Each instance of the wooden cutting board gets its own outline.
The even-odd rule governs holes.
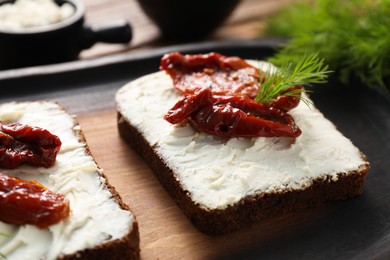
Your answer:
[[[77,117],[84,132],[91,151],[100,167],[104,169],[109,180],[132,210],[139,222],[141,245],[141,259],[216,259],[233,257],[237,254],[259,250],[275,244],[279,240],[304,227],[310,222],[326,213],[327,206],[299,213],[295,213],[264,221],[245,228],[236,232],[216,237],[210,237],[197,230],[180,210],[159,183],[152,172],[139,156],[121,139],[118,133],[116,123],[116,111],[109,109],[92,113],[83,113]]]
[[[107,176],[137,217],[140,229],[142,259],[327,259],[390,259],[389,227],[390,206],[388,196],[388,185],[390,181],[388,156],[390,125],[389,99],[378,92],[355,86],[353,91],[334,80],[316,90],[312,95],[316,105],[348,137],[365,152],[371,163],[371,169],[367,179],[363,195],[349,200],[324,204],[319,207],[262,221],[232,233],[216,237],[210,237],[198,231],[183,214],[159,183],[146,164],[118,135],[114,99],[115,91],[126,83],[140,76],[157,70],[160,58],[163,54],[172,51],[207,53],[213,51],[250,58],[257,57],[261,59],[272,53],[275,47],[280,45],[280,40],[268,39],[254,41],[226,42],[211,42],[178,46],[150,51],[114,56],[110,59],[92,60],[39,68],[31,68],[0,73],[1,102],[48,99],[58,101],[72,113],[76,115],[84,131],[91,151],[100,167],[104,169]]]

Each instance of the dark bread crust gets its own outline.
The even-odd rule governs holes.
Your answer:
[[[140,259],[140,249],[139,245],[140,241],[138,223],[134,215],[131,231],[126,236],[120,239],[109,241],[94,248],[82,250],[78,251],[73,254],[61,256],[57,259],[65,260],[86,259],[98,259],[117,260],[121,259],[125,260],[132,259]],[[115,200],[117,202],[121,209],[131,211],[129,207],[125,204],[119,194],[112,185],[109,184],[106,176],[102,173],[100,176],[104,177],[106,187],[110,192]],[[87,152],[90,153],[89,149],[86,145]]]
[[[337,182],[329,179],[315,179],[310,187],[303,190],[295,191],[289,191],[282,193],[265,193],[247,197],[223,210],[219,209],[212,210],[203,208],[193,202],[188,191],[183,190],[180,181],[176,179],[175,174],[161,158],[153,147],[151,147],[143,135],[118,111],[118,130],[121,136],[136,152],[142,156],[157,177],[159,181],[189,219],[199,230],[209,235],[217,235],[233,231],[258,220],[278,215],[284,213],[296,211],[318,205],[323,202],[329,200],[337,200],[346,199],[358,195],[362,193],[366,175],[369,168],[369,163],[364,164],[358,171],[348,173],[339,173]]]
[[[127,204],[125,204],[116,189],[109,183],[107,177],[99,167],[99,176],[103,177],[104,181],[104,185],[108,191],[112,194],[112,197],[120,207],[121,209],[130,211],[134,218],[133,221],[131,231],[124,237],[120,239],[109,241],[94,248],[77,251],[73,254],[61,256],[57,259],[69,260],[80,259],[110,259],[115,260],[124,259],[140,259],[140,249],[139,245],[140,241],[139,234],[138,223],[134,215],[131,211]],[[79,141],[85,144],[85,153],[91,156],[95,162],[97,164],[90,150],[85,137],[78,122],[75,117],[73,117],[74,127],[74,134],[78,137]],[[62,106],[58,104],[60,108],[69,114]]]
[[[99,174],[104,180],[104,186],[112,195],[112,197],[120,207],[122,210],[130,211],[134,218],[130,232],[127,235],[120,239],[109,241],[93,248],[78,251],[72,254],[58,256],[58,259],[68,260],[79,259],[110,259],[114,260],[121,259],[139,259],[140,255],[139,240],[140,242],[139,234],[138,223],[134,215],[122,199],[119,194],[112,185],[110,185],[103,171],[99,167]],[[73,121],[73,131],[75,135],[81,143],[85,144],[85,153],[91,156],[96,163],[95,159],[91,153],[86,141],[86,139],[76,118],[72,115]],[[71,116],[66,109],[57,102],[45,101],[36,101],[33,103],[53,103],[57,105],[59,109]],[[14,102],[17,103],[32,103],[30,102]]]
[[[70,255],[65,255],[57,259],[69,260],[80,259],[124,259],[122,260],[131,259],[140,259],[139,238],[138,229],[138,225],[139,224],[135,223],[131,232],[125,237],[121,239],[112,241],[106,243],[91,249],[86,249],[75,253]]]

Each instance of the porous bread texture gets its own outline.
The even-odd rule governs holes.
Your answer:
[[[63,235],[70,240],[64,241],[56,241],[61,243],[57,245],[54,240],[46,239],[52,235],[52,239],[58,239],[62,236],[55,232],[70,232],[69,228],[66,224],[72,222],[67,219],[57,224],[53,225],[46,230],[42,230],[30,225],[15,227],[0,222],[0,233],[7,234],[10,230],[19,229],[19,234],[22,230],[32,230],[36,236],[31,238],[25,237],[26,241],[33,240],[36,246],[49,247],[44,255],[32,255],[22,252],[8,256],[2,250],[9,250],[9,243],[12,243],[12,236],[10,242],[5,236],[5,240],[0,240],[0,253],[4,254],[7,260],[16,259],[30,259],[35,257],[45,259],[139,259],[140,255],[138,223],[134,215],[115,189],[108,181],[102,169],[98,167],[91,153],[79,124],[74,117],[69,114],[60,104],[48,101],[36,101],[32,102],[15,102],[0,104],[0,120],[8,122],[18,122],[21,118],[23,123],[27,123],[24,118],[26,109],[31,108],[39,119],[34,126],[42,127],[59,136],[62,142],[62,147],[59,153],[56,164],[53,168],[58,173],[66,161],[67,156],[78,156],[85,157],[87,161],[86,165],[86,169],[91,169],[92,173],[87,171],[84,174],[81,167],[80,174],[95,175],[96,181],[92,185],[99,185],[98,190],[102,192],[100,197],[96,196],[94,200],[101,198],[106,198],[113,202],[110,205],[111,209],[121,214],[121,218],[128,216],[127,226],[122,228],[126,232],[121,232],[122,236],[113,238],[107,233],[103,239],[92,236],[100,231],[91,230],[90,241],[71,241],[72,235]],[[23,166],[19,168],[10,170],[1,170],[7,174],[14,175],[24,178],[30,178],[34,177],[28,172],[34,170],[41,174],[50,175],[50,168],[46,169],[35,168],[28,166]],[[87,246],[67,251],[58,250],[56,254],[50,254],[50,247],[56,247],[61,246],[67,248],[62,243],[66,244],[70,242]],[[81,214],[82,209],[74,212],[75,204],[78,200],[71,200],[70,206],[72,215],[68,218],[75,218],[74,214]],[[80,178],[84,180],[82,176],[71,170],[65,169],[70,178]],[[57,192],[61,193],[61,188],[58,188],[58,184],[49,182],[43,184],[50,189],[59,189]],[[89,226],[88,221],[98,221],[92,217],[82,225]],[[82,196],[94,196],[98,194],[89,194],[86,191]],[[91,225],[90,228],[99,229],[99,223],[96,225]],[[68,190],[64,189],[66,192],[65,196],[72,193]],[[64,131],[70,135],[65,137]],[[102,227],[102,232],[108,232]],[[57,176],[49,180],[56,180]],[[86,207],[83,211],[90,211]],[[39,122],[44,122],[45,127]],[[92,242],[97,238],[97,243]],[[20,250],[26,250],[23,246]],[[77,229],[72,232],[78,233]],[[41,242],[39,238],[44,238]],[[2,230],[3,227],[8,230]],[[84,237],[88,237],[87,233]],[[104,226],[103,222],[100,225]]]
[[[303,132],[301,136],[295,139],[285,138],[234,138],[227,140],[197,132],[190,126],[173,126],[163,119],[164,114],[176,103],[181,96],[173,87],[171,78],[163,72],[157,72],[140,78],[122,87],[116,94],[119,133],[128,144],[143,157],[166,190],[194,225],[203,232],[212,235],[227,233],[253,222],[280,214],[304,209],[329,200],[337,200],[349,198],[362,193],[365,180],[369,165],[364,155],[325,118],[314,106],[308,107],[303,103],[290,112]]]

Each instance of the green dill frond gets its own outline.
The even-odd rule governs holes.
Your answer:
[[[390,80],[390,0],[351,0],[347,1],[333,0],[319,0],[315,1],[305,0],[299,0],[266,20],[266,36],[282,36],[290,39],[283,49],[274,56],[270,61],[278,66],[285,60],[296,60],[305,53],[319,53],[320,57],[323,57],[332,70],[337,71],[341,81],[347,83],[352,79],[358,79],[367,86],[372,87],[380,86],[386,91],[385,81]]]
[[[313,54],[309,55],[304,55],[292,62],[284,59],[283,62],[275,72],[268,70],[264,72],[260,71],[260,86],[259,91],[255,99],[255,101],[266,104],[270,102],[275,98],[281,95],[286,96],[292,96],[300,99],[307,104],[311,103],[301,94],[309,91],[302,87],[314,84],[326,83],[328,75],[332,72],[328,70],[328,66],[324,64],[324,60],[319,58],[317,54]],[[303,86],[300,88],[292,88],[296,86]]]

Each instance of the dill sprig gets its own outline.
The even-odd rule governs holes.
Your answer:
[[[347,1],[333,0],[296,0],[295,2],[266,20],[266,35],[288,37],[289,41],[280,52],[269,60],[276,65],[280,65],[285,59],[294,60],[298,58],[304,53],[319,53],[320,57],[323,57],[332,70],[337,71],[340,80],[347,84],[352,80],[358,80],[367,86],[372,87],[380,86],[383,90],[388,91],[390,87],[385,85],[390,81],[390,0],[351,0]]]
[[[314,84],[326,83],[328,75],[332,72],[328,70],[328,65],[324,65],[324,59],[319,58],[317,54],[303,55],[294,63],[285,60],[283,64],[275,71],[268,70],[264,72],[260,71],[260,86],[259,91],[255,99],[255,101],[266,104],[271,102],[275,98],[281,95],[297,97],[306,104],[311,103],[301,95],[304,92],[309,92],[303,86],[308,86]],[[296,86],[302,86],[299,88],[293,88]]]

